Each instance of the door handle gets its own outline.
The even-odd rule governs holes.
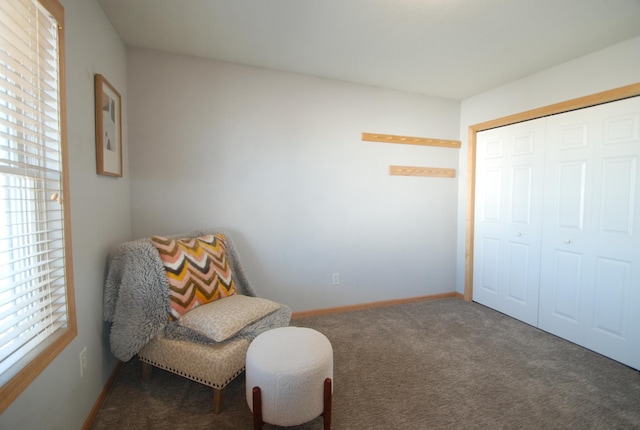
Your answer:
[[[570,239],[566,239],[565,242],[565,244],[571,244],[571,240]]]

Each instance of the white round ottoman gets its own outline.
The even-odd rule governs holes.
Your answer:
[[[283,327],[266,331],[255,338],[248,348],[246,359],[246,399],[254,417],[254,428],[261,428],[263,422],[281,426],[290,426],[297,425],[310,421],[324,413],[325,430],[330,427],[333,368],[333,351],[329,340],[321,333],[310,328],[294,327]]]

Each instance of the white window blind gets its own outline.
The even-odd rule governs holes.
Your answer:
[[[0,376],[16,364],[23,366],[25,359],[52,342],[61,329],[69,325],[65,254],[64,212],[62,202],[63,192],[61,110],[59,73],[60,57],[57,22],[46,9],[35,0],[2,0],[0,4]]]

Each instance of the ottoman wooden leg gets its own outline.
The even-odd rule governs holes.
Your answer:
[[[254,430],[260,430],[263,424],[262,417],[261,391],[259,387],[254,387],[252,391],[253,416],[253,426]]]
[[[332,401],[332,378],[326,378],[324,382],[324,409],[323,413],[324,425],[324,430],[330,430],[331,426]]]

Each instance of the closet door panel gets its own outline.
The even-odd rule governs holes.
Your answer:
[[[507,261],[506,268],[507,272],[506,285],[506,299],[517,302],[525,306],[527,305],[529,286],[529,281],[531,278],[529,263],[531,260],[530,252],[532,247],[526,244],[509,242],[506,257]],[[537,266],[532,269],[538,271]]]
[[[474,300],[533,325],[537,325],[541,214],[542,189],[535,186],[535,181],[542,181],[543,170],[544,120],[536,120],[479,133],[477,138],[476,169],[476,212],[474,258]]]
[[[635,201],[634,185],[637,181],[637,159],[632,157],[626,157],[624,158],[611,158],[603,160],[603,170],[602,175],[603,179],[602,192],[602,203],[600,216],[601,222],[601,231],[612,234],[620,234],[628,237],[633,235],[633,224],[636,204]]]
[[[502,285],[501,267],[503,267],[501,245],[503,233],[501,229],[503,222],[503,195],[502,191],[504,179],[503,156],[504,141],[501,136],[489,133],[478,147],[478,157],[483,160],[477,167],[479,173],[476,185],[476,191],[479,197],[476,201],[476,215],[477,225],[482,225],[482,230],[476,236],[475,242],[474,281],[477,288],[474,292],[474,296],[482,297],[482,303],[497,310],[502,307],[500,292]]]
[[[606,258],[598,258],[596,265],[595,288],[595,303],[593,323],[594,329],[608,335],[623,339],[627,336],[627,326],[625,323],[627,316],[627,309],[625,305],[625,299],[629,296],[632,264],[628,261],[623,261]]]
[[[638,161],[640,157],[640,96],[598,107],[600,121],[594,129],[600,134],[601,143],[595,147],[594,197],[593,262],[594,270],[593,291],[587,304],[590,310],[586,324],[588,332],[585,346],[640,370],[640,178],[637,172]]]
[[[570,252],[556,247],[550,255],[544,256],[546,270],[541,276],[541,289],[540,306],[539,327],[566,339],[579,343],[584,342],[584,331],[581,325],[581,317],[580,298],[584,289],[583,280],[583,254],[579,252]]]
[[[499,239],[494,239],[487,237],[482,237],[478,246],[480,250],[479,255],[482,256],[477,263],[477,274],[478,288],[483,290],[480,294],[484,296],[487,306],[493,307],[493,305],[498,305],[497,301],[500,270],[500,243]]]
[[[526,166],[519,166],[512,169],[513,177],[511,193],[511,207],[512,221],[524,225],[529,225],[531,222],[531,210],[534,203],[532,200],[533,195],[532,182],[534,169],[530,164]]]
[[[540,328],[580,344],[636,368],[640,368],[640,242],[638,212],[640,185],[637,170],[640,147],[639,130],[640,98],[630,99],[550,117],[547,122],[544,225],[542,240],[541,278],[539,324]]]
[[[586,337],[584,323],[588,311],[584,304],[589,291],[590,268],[587,262],[589,247],[587,217],[592,201],[590,194],[592,190],[592,157],[594,141],[589,135],[590,127],[589,118],[585,118],[584,112],[576,111],[547,118],[547,138],[545,150],[545,205],[543,218],[540,296],[539,307],[539,328],[580,344],[584,343]]]
[[[556,196],[557,202],[557,219],[553,221],[557,228],[561,228],[568,232],[580,232],[584,230],[586,180],[587,164],[586,160],[577,160],[568,162],[560,162],[558,165],[557,192]]]
[[[502,211],[501,206],[501,190],[503,178],[503,169],[499,167],[488,167],[483,174],[487,181],[483,185],[483,201],[481,213],[483,222],[488,223],[494,223],[499,224],[501,221],[501,215]]]

